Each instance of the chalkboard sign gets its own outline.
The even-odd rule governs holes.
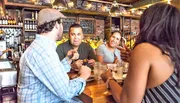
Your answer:
[[[82,19],[81,21],[80,19],[80,25],[81,25],[83,29],[83,33],[86,34],[94,34],[94,20],[86,20]]]
[[[68,33],[69,29],[70,26],[76,22],[76,19],[74,18],[66,18],[64,19],[63,20],[63,33]]]

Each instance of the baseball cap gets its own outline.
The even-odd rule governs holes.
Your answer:
[[[49,22],[56,20],[59,18],[66,18],[62,13],[55,9],[50,8],[46,8],[41,10],[40,11],[38,14],[38,26],[43,24]]]

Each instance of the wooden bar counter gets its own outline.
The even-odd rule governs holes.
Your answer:
[[[106,84],[101,80],[95,80],[91,81],[87,82],[87,84],[85,90],[83,92],[79,97],[80,100],[84,103],[116,103],[113,98],[110,90],[108,90]]]

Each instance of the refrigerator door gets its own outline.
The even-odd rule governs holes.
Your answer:
[[[7,71],[5,69],[2,71],[0,71],[0,87],[7,87],[16,86],[17,82],[17,71],[12,69]]]
[[[13,67],[11,63],[10,62],[12,61],[2,60],[0,62],[0,87],[5,87],[16,86],[17,82],[17,70],[14,68]]]

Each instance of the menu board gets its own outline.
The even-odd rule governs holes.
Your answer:
[[[68,33],[69,29],[70,26],[76,22],[76,19],[74,18],[66,18],[64,19],[63,20],[63,33]]]
[[[83,33],[86,34],[94,34],[94,20],[89,20],[84,19],[80,20],[80,25],[81,25],[83,29]]]

